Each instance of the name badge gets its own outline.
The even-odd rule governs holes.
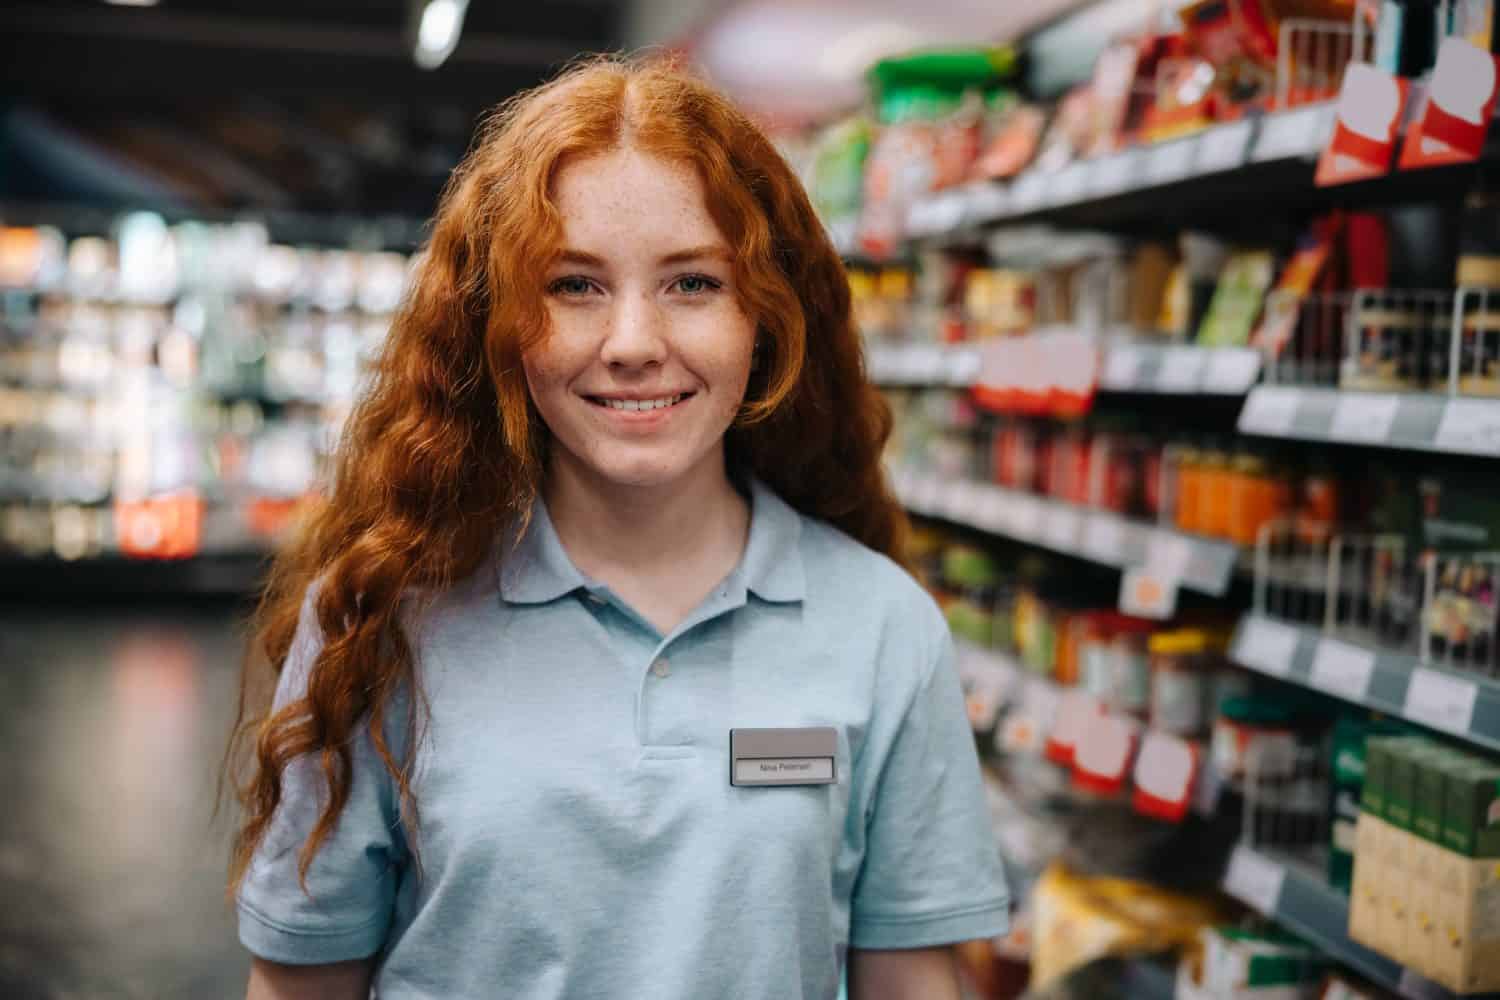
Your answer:
[[[731,786],[747,786],[823,785],[836,783],[837,731],[831,727],[755,729],[733,729],[730,734]]]

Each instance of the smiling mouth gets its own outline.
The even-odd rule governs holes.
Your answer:
[[[671,408],[692,397],[693,393],[689,392],[651,399],[611,399],[593,396],[585,397],[594,405],[618,411],[632,412],[651,411]]]

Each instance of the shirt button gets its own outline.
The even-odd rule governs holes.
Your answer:
[[[669,665],[666,659],[662,658],[656,660],[651,667],[651,671],[657,678],[666,678],[670,673]]]

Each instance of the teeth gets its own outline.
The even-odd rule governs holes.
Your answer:
[[[652,400],[600,400],[608,407],[616,410],[637,411],[665,408],[680,402],[683,396],[679,394],[675,396]]]

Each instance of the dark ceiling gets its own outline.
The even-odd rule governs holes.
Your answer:
[[[620,47],[627,0],[471,0],[459,47],[438,70],[422,71],[412,61],[408,0],[164,0],[155,7],[121,7],[94,0],[34,0],[0,4],[0,200],[130,205],[152,197],[183,207],[428,215],[443,181],[466,147],[478,114],[516,91],[539,83],[580,53]]]

